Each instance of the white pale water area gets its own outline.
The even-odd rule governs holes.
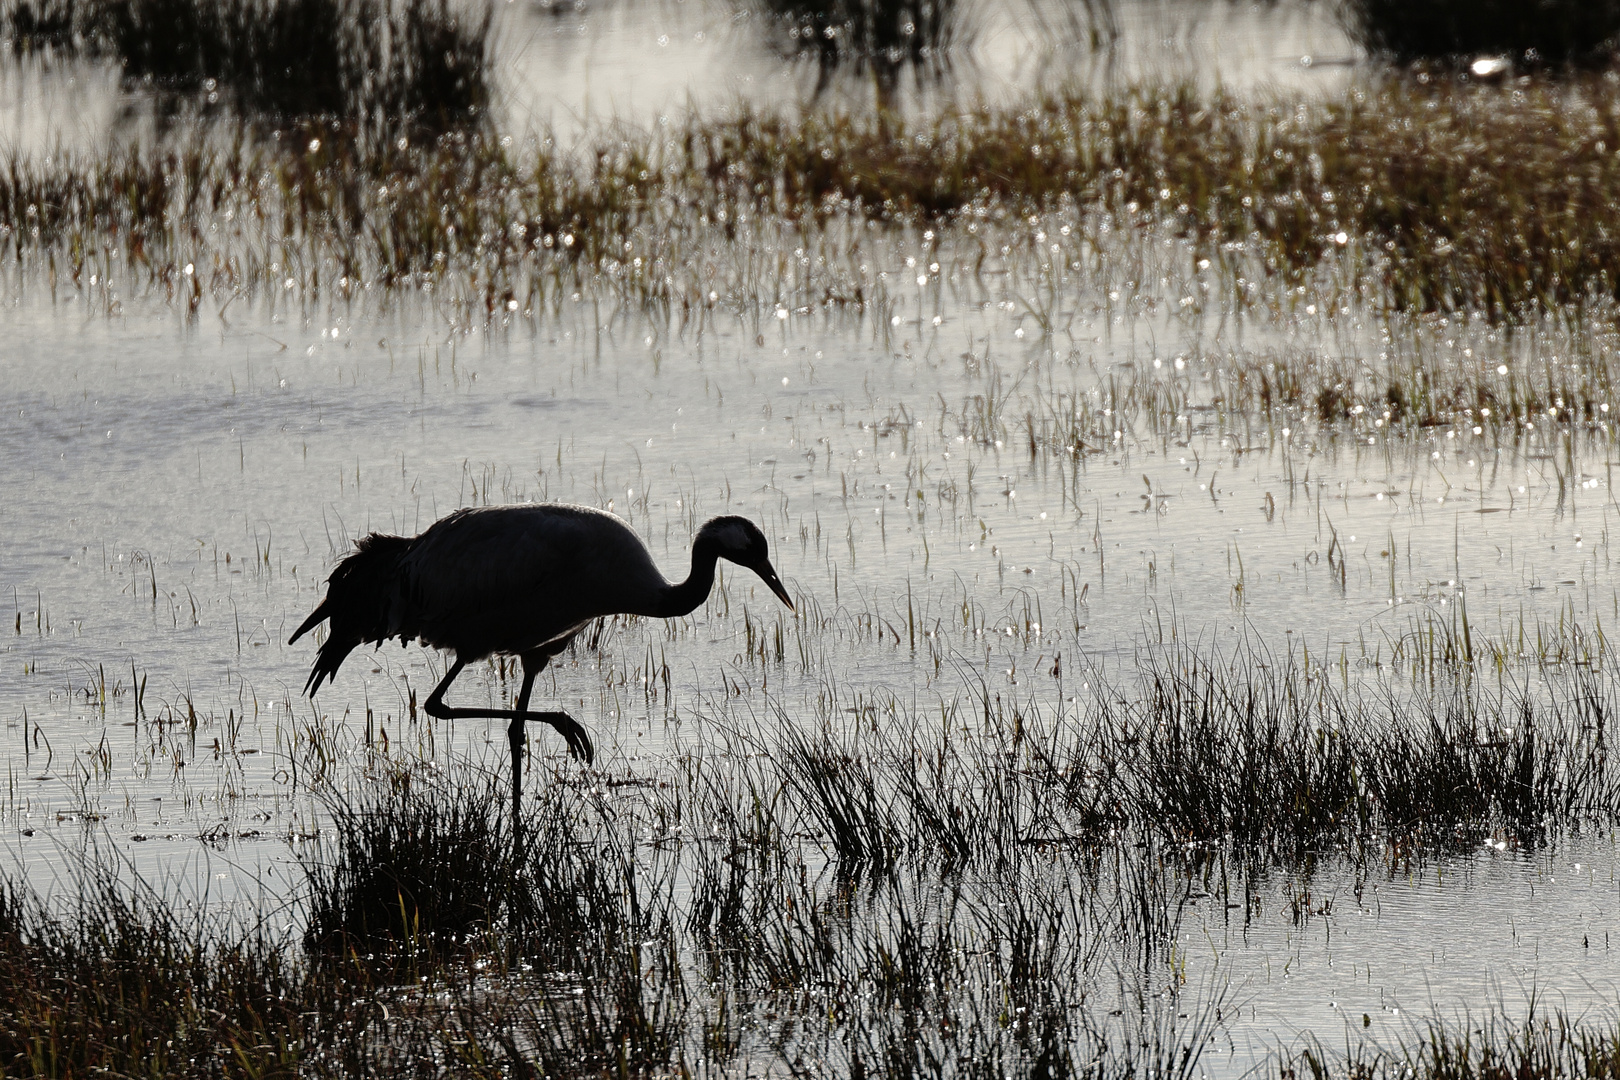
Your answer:
[[[1058,343],[1000,304],[958,304],[938,324],[796,317],[682,336],[626,318],[599,325],[588,301],[556,324],[449,328],[433,310],[363,317],[332,304],[184,317],[134,298],[116,313],[40,289],[5,298],[0,339],[0,587],[0,752],[8,772],[2,856],[46,889],[97,848],[192,896],[274,908],[298,887],[298,851],[322,823],[319,783],[380,752],[502,765],[505,724],[408,719],[445,664],[420,646],[356,652],[314,705],[301,694],[315,644],[285,645],[351,539],[372,529],[412,534],[458,506],[561,499],[610,509],[632,523],[670,578],[685,576],[688,537],[710,515],[740,512],[761,524],[800,611],[796,619],[742,571],[674,633],[646,622],[609,627],[598,651],[560,657],[536,691],[594,733],[601,776],[654,773],[687,737],[703,738],[728,694],[794,713],[824,688],[926,702],[959,694],[970,676],[1037,699],[1070,693],[1049,669],[1097,664],[1124,687],[1139,649],[1175,636],[1221,648],[1246,635],[1270,648],[1376,665],[1421,619],[1450,619],[1460,598],[1480,634],[1564,619],[1595,627],[1617,617],[1610,539],[1617,517],[1605,439],[1575,438],[1567,458],[1557,429],[1507,442],[1457,426],[1389,436],[1383,427],[1281,429],[1210,408],[1209,381],[1227,348],[1376,353],[1379,331],[1352,320],[1219,330],[1089,310]],[[1190,983],[1231,987],[1221,1041],[1204,1066],[1233,1074],[1306,1032],[1332,1047],[1360,1030],[1393,1041],[1415,1016],[1542,1002],[1601,1013],[1620,993],[1620,886],[1612,837],[1583,835],[1530,851],[1495,845],[1408,871],[1319,873],[1304,915],[1290,910],[1283,878],[1251,885],[1255,903],[1195,896],[1179,941]],[[686,4],[516,9],[501,16],[513,129],[577,125],[737,101],[796,102],[815,74],[780,60],[744,12]],[[1135,71],[1295,90],[1341,78],[1350,45],[1320,9],[1206,7],[1172,32],[1127,38],[1110,63]],[[1029,452],[1023,416],[1032,403],[1072,402],[1125,375],[1184,386],[1191,408],[1172,431],[1121,430],[1078,462]],[[94,141],[119,124],[116,84],[89,68],[72,75],[11,72],[0,138],[18,147]],[[948,93],[995,100],[1098,61],[1048,49],[1038,23],[988,14]],[[809,661],[763,672],[742,660],[747,621],[808,644]],[[985,398],[1008,400],[999,444],[964,435],[964,418]],[[550,733],[536,730],[530,786],[575,769]],[[451,701],[474,705],[512,692],[493,667],[460,679]],[[952,660],[940,669],[909,645],[908,618]],[[648,697],[641,681],[666,663],[670,698]]]

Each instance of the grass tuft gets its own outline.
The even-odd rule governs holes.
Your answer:
[[[1489,1013],[1482,1017],[1433,1017],[1415,1027],[1411,1035],[1395,1047],[1368,1045],[1340,1054],[1329,1053],[1318,1044],[1282,1058],[1279,1071],[1284,1080],[1308,1076],[1324,1080],[1338,1076],[1383,1080],[1387,1077],[1452,1078],[1456,1080],[1491,1080],[1509,1077],[1530,1079],[1576,1076],[1605,1080],[1620,1076],[1620,1027],[1612,1019],[1595,1021],[1576,1017],[1558,1008],[1549,1013],[1532,998],[1528,1014],[1520,1021]]]
[[[133,890],[120,884],[114,868],[92,865],[69,914],[56,915],[22,883],[7,879],[0,891],[0,1072],[33,1076],[138,1075],[238,1076],[272,1074],[294,1066],[306,1020],[301,1013],[302,981],[295,962],[259,932],[237,934],[198,915],[180,915],[168,900],[138,882]]]
[[[337,840],[328,861],[309,861],[309,907],[305,944],[312,956],[376,956],[406,960],[441,959],[467,953],[474,943],[487,937],[514,902],[515,877],[509,817],[501,812],[504,802],[496,784],[448,787],[406,776],[381,793],[355,801],[333,800],[329,807]]]

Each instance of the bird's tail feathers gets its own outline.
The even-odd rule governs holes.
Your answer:
[[[292,645],[306,633],[330,615],[329,605],[325,600],[307,617],[288,640],[287,644]]]
[[[330,636],[319,650],[304,689],[305,696],[313,696],[325,680],[329,682],[335,680],[335,676],[344,659],[360,642],[354,639],[343,640]]]
[[[305,687],[305,694],[313,695],[324,681],[332,681],[347,654],[364,642],[378,642],[395,635],[409,636],[409,628],[399,624],[394,614],[399,564],[414,542],[409,538],[373,533],[356,541],[356,550],[341,561],[328,579],[327,596],[290,638],[289,645],[324,619],[330,619],[328,638],[320,648]]]

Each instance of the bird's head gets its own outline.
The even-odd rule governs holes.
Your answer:
[[[712,550],[714,554],[754,571],[786,606],[793,610],[794,605],[768,558],[768,542],[761,530],[751,520],[736,516],[723,516],[712,519],[701,528],[694,543],[695,548]]]

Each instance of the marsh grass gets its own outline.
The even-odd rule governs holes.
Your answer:
[[[1557,683],[1568,697],[1593,701],[1606,696],[1604,673],[1612,662],[1613,648],[1600,621],[1581,623],[1567,604],[1555,616],[1530,620],[1521,615],[1490,632],[1471,623],[1465,602],[1450,602],[1438,610],[1431,607],[1409,618],[1401,631],[1389,633],[1370,655],[1364,650],[1355,662],[1359,665],[1386,666],[1402,672],[1412,685],[1435,687],[1457,678],[1528,678],[1529,670],[1558,671]]]
[[[1333,1052],[1316,1043],[1296,1053],[1280,1055],[1279,1072],[1287,1080],[1308,1076],[1320,1080],[1344,1075],[1377,1080],[1386,1077],[1451,1077],[1460,1080],[1482,1080],[1499,1077],[1538,1078],[1568,1076],[1608,1078],[1620,1075],[1620,1027],[1609,1017],[1591,1019],[1573,1015],[1560,1008],[1545,1009],[1532,997],[1526,1017],[1516,1020],[1500,1015],[1434,1017],[1414,1024],[1409,1035],[1394,1046],[1373,1045]]]
[[[1543,324],[1519,333],[1444,317],[1373,358],[1314,349],[1185,349],[1169,357],[1108,363],[1076,351],[1069,356],[1065,381],[1050,378],[1000,389],[994,373],[981,378],[984,390],[961,403],[942,402],[935,416],[937,432],[999,450],[1001,445],[1025,447],[1032,462],[1059,468],[1065,498],[1085,487],[1089,461],[1116,458],[1122,445],[1181,450],[1219,430],[1218,445],[1234,466],[1256,450],[1270,456],[1291,494],[1309,493],[1309,461],[1322,455],[1341,460],[1395,445],[1428,457],[1450,485],[1460,475],[1478,483],[1484,513],[1513,499],[1498,480],[1509,463],[1531,463],[1545,471],[1556,510],[1569,510],[1581,494],[1607,481],[1596,462],[1614,436],[1617,404],[1612,329],[1601,325],[1573,335]]]
[[[80,1076],[89,1074],[226,1076],[262,1075],[288,1068],[301,1055],[296,1045],[306,1025],[301,1012],[301,978],[292,959],[261,931],[241,933],[199,914],[177,911],[169,899],[141,884],[129,889],[113,866],[93,862],[80,882],[80,893],[64,913],[53,911],[22,882],[8,879],[0,893],[0,986],[5,987],[0,1032],[0,1069],[35,1076]]]
[[[313,955],[331,955],[340,960],[359,956],[407,966],[438,963],[472,954],[529,894],[515,872],[510,819],[499,812],[502,800],[495,782],[472,786],[434,784],[431,775],[398,774],[383,791],[351,801],[334,798],[328,803],[337,847],[308,859],[309,895],[304,947]]]
[[[1615,310],[1620,250],[1604,226],[1620,193],[1620,97],[1607,77],[1495,87],[1390,79],[1313,102],[1258,102],[1173,88],[1062,95],[908,121],[884,111],[875,115],[739,113],[642,132],[619,126],[569,150],[547,139],[509,146],[476,130],[412,144],[355,144],[292,128],[268,143],[205,137],[93,156],[13,157],[0,175],[0,249],[18,282],[38,276],[94,296],[156,292],[181,306],[326,295],[376,304],[430,290],[467,321],[557,319],[577,295],[690,332],[723,317],[759,321],[779,311],[869,316],[883,323],[912,293],[887,271],[901,248],[939,265],[927,278],[938,299],[983,295],[1003,271],[1040,331],[1056,338],[1073,320],[1077,283],[1100,280],[1114,289],[1103,308],[1146,312],[1167,303],[1185,320],[1370,313],[1399,322],[1453,314],[1480,326],[1593,332]],[[1478,384],[1427,395],[1416,373],[1399,385],[1403,414],[1480,399]],[[1312,386],[1305,403],[1326,416],[1340,405],[1327,386]]]
[[[868,874],[809,873],[793,838],[755,861],[745,849],[699,841],[652,848],[625,839],[627,805],[612,809],[562,788],[534,815],[535,859],[526,920],[489,925],[487,952],[416,949],[411,966],[376,962],[396,927],[349,932],[347,955],[334,956],[319,936],[305,936],[306,949],[271,943],[267,929],[176,915],[168,900],[93,867],[79,881],[76,914],[62,919],[15,881],[5,891],[0,938],[8,1064],[35,1075],[70,1075],[158,1064],[167,1075],[242,1076],[282,1071],[328,1076],[435,1073],[452,1066],[460,1075],[636,1075],[727,1067],[737,1062],[817,1060],[866,1075],[937,1076],[996,1066],[996,1075],[1131,1075],[1145,1063],[1176,1075],[1196,1064],[1213,1012],[1142,991],[1123,1032],[1093,1001],[1112,1000],[1120,974],[1097,961],[1109,938],[1098,919],[1109,878],[1049,874],[1043,857],[1025,857],[1005,881],[944,875],[915,862]],[[392,837],[390,863],[432,864],[445,841],[464,839],[454,814],[417,810],[414,828]],[[337,820],[338,853],[374,857],[376,824],[354,817]],[[439,887],[453,893],[479,874],[471,865],[439,863]],[[441,786],[416,792],[423,803],[448,796]],[[402,859],[409,835],[426,852]],[[376,807],[398,806],[397,796],[379,792]],[[315,877],[311,888],[330,893],[332,879]]]
[[[1339,693],[1288,658],[1249,657],[1235,665],[1213,665],[1176,655],[1146,665],[1155,727],[1143,726],[1145,749],[1139,801],[1145,816],[1159,816],[1175,835],[1204,841],[1227,839],[1292,859],[1333,844],[1467,847],[1482,834],[1506,834],[1529,846],[1563,825],[1608,817],[1619,795],[1601,734],[1609,696],[1536,703],[1535,696],[1510,685],[1495,691],[1449,685],[1412,698],[1369,696],[1346,687]],[[1273,667],[1266,677],[1257,673],[1261,662]]]
[[[1398,875],[1478,848],[1482,836],[1530,846],[1589,825],[1612,827],[1620,796],[1604,747],[1618,684],[1605,666],[1573,663],[1546,670],[1546,686],[1520,685],[1517,669],[1461,667],[1422,685],[1355,678],[1300,653],[1275,655],[1247,642],[1225,651],[1173,642],[1145,646],[1127,677],[1079,664],[1080,694],[1033,695],[992,687],[963,668],[958,692],[927,707],[825,687],[812,714],[720,715],[657,776],[588,776],[550,783],[525,806],[526,857],[514,868],[498,779],[461,763],[442,770],[400,759],[355,781],[310,866],[303,935],[207,922],[108,872],[89,872],[65,917],[13,882],[0,898],[0,961],[9,1062],[44,1075],[131,1069],[134,1055],[164,1039],[171,1073],[227,1076],[282,1069],[332,1076],[443,1071],[474,1076],[691,1073],[814,1060],[848,1075],[1193,1076],[1220,1031],[1221,988],[1186,986],[1185,918],[1205,901],[1205,919],[1318,918],[1317,874]],[[1492,1055],[1517,1054],[1518,1035],[1486,1033]],[[1599,1050],[1613,1041],[1600,1030],[1569,1028]]]
[[[1003,873],[1025,848],[1106,852],[1122,833],[1144,843],[1180,845],[1288,867],[1330,851],[1368,864],[1470,850],[1485,836],[1504,836],[1527,848],[1569,829],[1613,824],[1620,801],[1620,777],[1608,762],[1608,727],[1620,690],[1611,671],[1576,662],[1537,681],[1517,663],[1476,666],[1458,655],[1417,666],[1418,680],[1370,678],[1296,650],[1275,655],[1249,641],[1225,651],[1169,642],[1140,649],[1133,674],[1119,680],[1081,669],[1089,691],[1062,706],[977,686],[930,712],[838,698],[811,727],[782,715],[760,730],[739,731],[728,755],[770,762],[717,776],[700,768],[691,783],[706,794],[708,818],[759,844],[798,834],[814,836],[840,865],[882,869],[912,858]],[[1488,657],[1499,650],[1481,633],[1476,646]]]
[[[999,882],[927,873],[801,881],[698,843],[679,855],[735,879],[723,892],[761,893],[767,918],[730,925],[669,927],[687,971],[642,952],[605,950],[590,970],[440,967],[398,983],[309,963],[256,929],[177,912],[170,901],[92,866],[64,915],[12,880],[0,896],[2,1059],[9,1070],[45,1077],[105,1072],[183,1076],[363,1075],[647,1075],[814,1061],[835,1072],[865,1076],[1191,1077],[1220,1031],[1221,989],[1170,986],[1109,963],[1093,910],[1116,882],[1056,873],[1031,859],[1023,873]],[[1282,1076],[1611,1076],[1619,1059],[1613,1025],[1537,1010],[1523,1018],[1432,1019],[1395,1048],[1363,1043],[1336,1054],[1316,1044],[1278,1055]],[[619,879],[591,914],[595,930],[647,932],[629,913],[656,911],[686,894],[672,876]],[[617,854],[577,843],[604,838],[587,812],[566,833],[611,878],[625,869]],[[1137,859],[1138,871],[1152,874],[1156,859]]]
[[[0,174],[0,271],[19,289],[39,281],[113,314],[127,298],[155,295],[191,316],[328,301],[372,310],[425,299],[456,324],[546,325],[589,309],[684,336],[738,323],[750,333],[818,316],[864,323],[887,338],[901,314],[946,318],[955,304],[1012,303],[1052,349],[1119,317],[1178,322],[1192,335],[1250,319],[1336,335],[1341,319],[1382,321],[1391,343],[1376,357],[1322,347],[1221,350],[1210,346],[1096,370],[1067,397],[1011,371],[948,409],[940,423],[981,445],[1016,442],[1080,475],[1082,459],[1137,433],[1186,443],[1207,420],[1243,427],[1243,446],[1314,447],[1346,430],[1365,437],[1405,436],[1556,456],[1559,486],[1582,482],[1567,437],[1606,437],[1614,386],[1615,239],[1602,226],[1617,202],[1617,96],[1607,78],[1501,87],[1386,81],[1319,102],[1266,104],[1148,88],[1100,97],[1062,96],[918,121],[821,113],[692,118],[666,131],[615,130],[569,150],[543,140],[509,147],[480,130],[405,144],[332,138],[325,125],[285,128],[278,139],[204,139],[95,157],[13,157]],[[913,289],[906,258],[929,270]],[[1078,344],[1070,361],[1093,364]]]

